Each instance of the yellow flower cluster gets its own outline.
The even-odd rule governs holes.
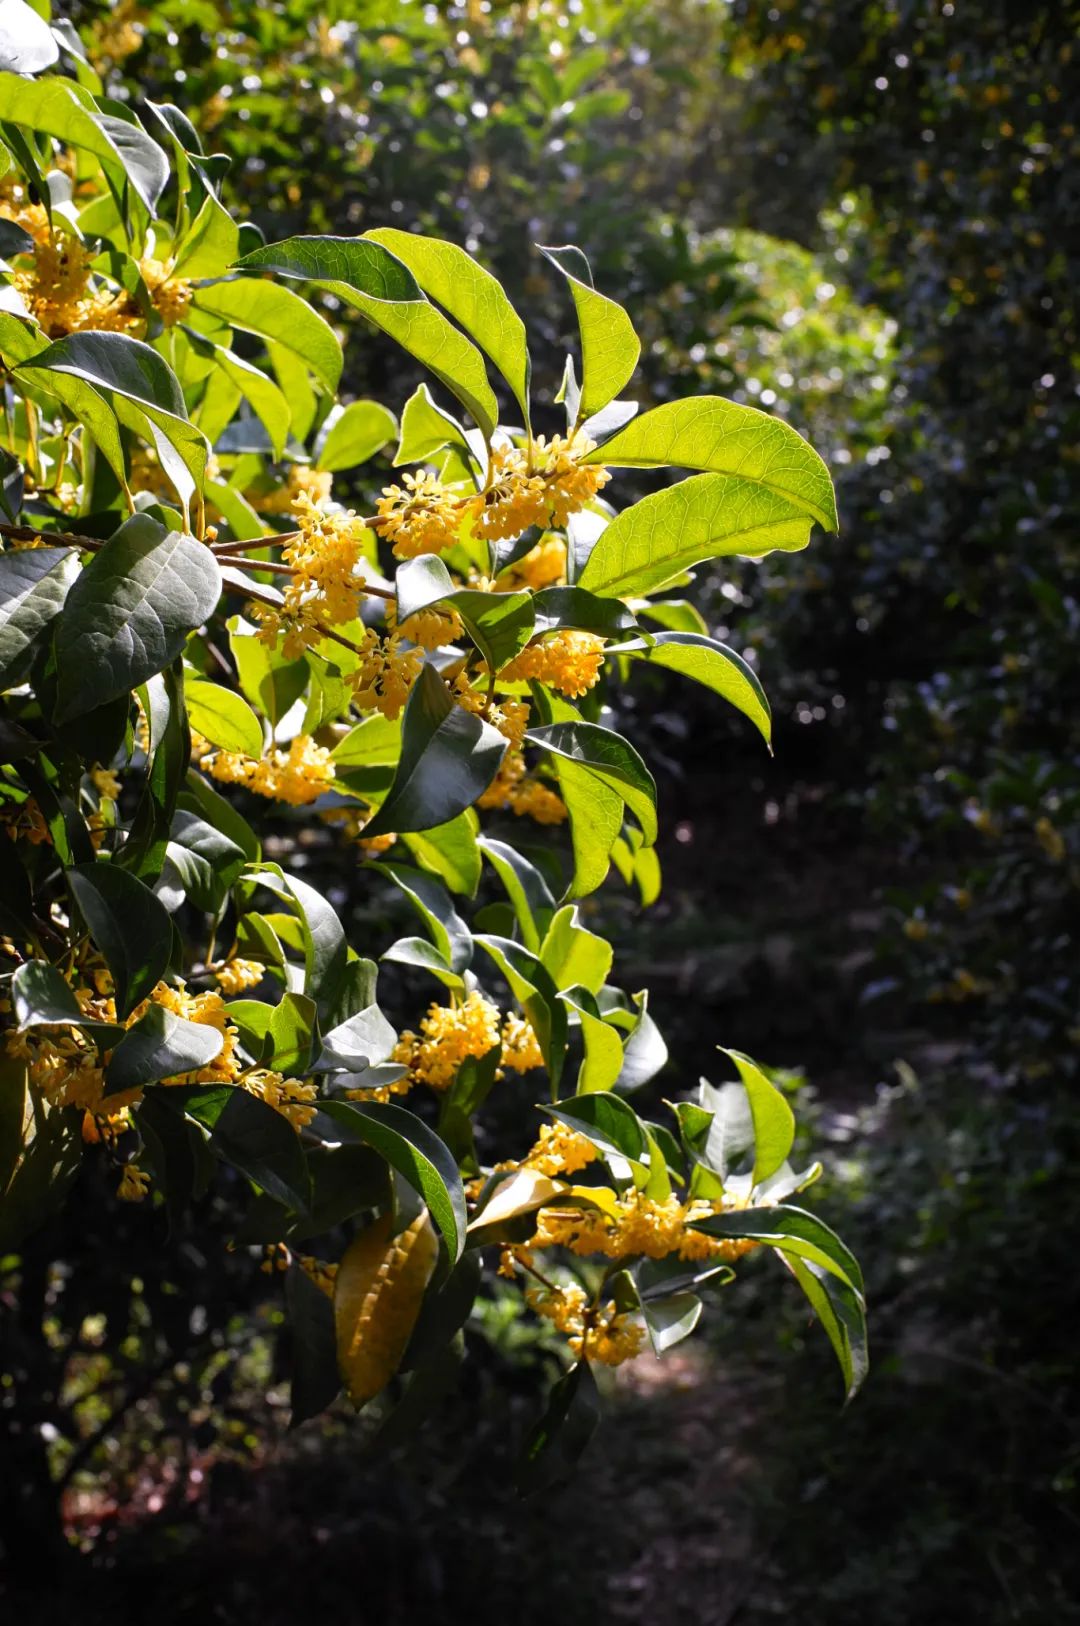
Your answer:
[[[192,287],[190,282],[173,276],[174,260],[162,261],[152,258],[145,258],[139,261],[140,272],[155,310],[164,326],[168,327],[183,319],[187,314],[192,298]]]
[[[552,825],[564,822],[568,816],[566,806],[558,795],[535,777],[527,775],[524,754],[519,750],[510,749],[504,758],[499,770],[491,783],[478,799],[476,805],[482,809],[509,810],[518,816],[528,816],[541,824]]]
[[[364,520],[350,511],[330,511],[303,492],[292,503],[299,534],[284,546],[282,558],[292,571],[280,607],[256,603],[250,610],[259,627],[260,641],[273,647],[280,638],[287,659],[296,659],[325,636],[323,629],[356,619],[363,596],[359,574],[363,556]]]
[[[438,552],[457,541],[462,518],[462,501],[432,473],[424,471],[416,474],[405,473],[402,486],[385,487],[377,503],[379,531],[389,541],[397,558],[405,559]]]
[[[22,838],[34,845],[50,843],[52,838],[35,798],[29,797],[21,803],[9,803],[4,806],[0,819],[9,838],[15,840]]]
[[[547,1207],[538,1211],[536,1232],[526,1245],[527,1249],[561,1247],[582,1257],[597,1254],[613,1259],[632,1257],[664,1258],[676,1253],[681,1259],[698,1261],[717,1260],[734,1261],[760,1245],[749,1239],[716,1239],[691,1229],[693,1223],[723,1209],[719,1204],[699,1202],[684,1204],[673,1196],[660,1203],[635,1191],[611,1202],[609,1193],[598,1190],[598,1205]]]
[[[533,1287],[526,1290],[526,1301],[539,1315],[551,1321],[558,1330],[568,1335],[569,1346],[576,1359],[603,1363],[614,1367],[634,1358],[640,1353],[645,1338],[644,1329],[623,1312],[619,1312],[614,1301],[590,1307],[584,1290],[576,1284],[559,1287]]]
[[[447,1007],[433,1004],[420,1024],[420,1034],[404,1031],[392,1053],[392,1060],[409,1068],[411,1082],[424,1083],[437,1090],[449,1089],[463,1061],[470,1057],[481,1058],[500,1043],[499,1010],[475,990],[458,1004]]]
[[[567,437],[556,435],[548,443],[542,435],[535,444],[533,455],[534,466],[545,485],[548,500],[547,523],[562,527],[571,514],[582,511],[612,477],[606,468],[585,465],[582,460],[594,449],[595,443],[579,430]]]
[[[335,771],[329,750],[319,746],[307,735],[296,735],[285,751],[275,747],[263,759],[253,759],[242,754],[215,749],[193,737],[193,759],[202,770],[223,783],[237,784],[268,798],[297,806],[309,804],[333,786]]]
[[[519,752],[523,746],[530,715],[529,702],[508,696],[499,703],[489,705],[485,696],[471,686],[464,673],[459,673],[451,685],[455,697],[465,709],[475,714],[483,714],[488,722],[505,736],[514,750]]]
[[[116,1195],[121,1201],[141,1202],[147,1195],[150,1183],[150,1175],[132,1163],[124,1164]]]
[[[281,1115],[297,1130],[309,1124],[316,1115],[317,1084],[285,1078],[279,1073],[269,1069],[256,1068],[249,1071],[242,1077],[242,1087],[249,1093],[264,1101]]]
[[[544,1060],[535,1031],[528,1020],[513,1013],[508,1013],[504,1020],[501,1040],[502,1048],[501,1063],[503,1067],[522,1074],[544,1065]]]
[[[288,514],[292,512],[296,503],[303,498],[316,505],[325,504],[331,497],[333,477],[330,472],[319,470],[305,464],[294,463],[290,467],[286,478],[280,486],[270,493],[262,496],[252,495],[249,499],[253,507],[261,513],[274,514]]]
[[[598,680],[603,659],[603,640],[595,634],[572,629],[559,629],[544,640],[530,644],[501,671],[500,676],[506,682],[536,680],[571,698],[577,697],[587,692]]]
[[[211,968],[223,992],[228,995],[235,996],[256,985],[261,981],[265,973],[265,967],[257,962],[235,957]]]
[[[567,558],[566,545],[562,538],[548,535],[520,559],[515,562],[500,578],[500,587],[506,590],[528,589],[535,592],[554,585],[565,584]]]
[[[523,1165],[549,1176],[554,1177],[576,1173],[598,1158],[599,1152],[588,1138],[559,1121],[542,1127],[537,1142],[523,1161]]]
[[[606,468],[585,466],[581,460],[593,449],[593,443],[578,431],[572,437],[555,436],[549,443],[541,436],[533,446],[531,464],[526,450],[505,443],[492,449],[490,479],[484,493],[470,501],[475,532],[487,540],[496,541],[517,537],[531,526],[563,526],[571,514],[583,510],[611,477]]]
[[[399,716],[424,663],[423,654],[417,649],[404,649],[397,632],[382,638],[370,627],[365,634],[362,658],[356,671],[347,678],[353,689],[354,702],[360,709],[380,711],[391,722]]]
[[[436,650],[446,644],[453,643],[462,636],[463,629],[461,620],[456,608],[450,607],[435,607],[415,612],[397,627],[397,631],[408,641],[427,650]],[[387,621],[392,626],[396,626],[393,604],[387,606]]]
[[[322,821],[341,830],[346,839],[355,841],[369,853],[381,854],[393,847],[397,840],[397,834],[392,832],[372,837],[366,837],[363,832],[373,816],[370,812],[363,812],[351,807],[330,808],[320,814]]]
[[[1055,864],[1063,861],[1067,853],[1066,843],[1060,832],[1048,817],[1042,815],[1033,826],[1037,840],[1049,859]]]

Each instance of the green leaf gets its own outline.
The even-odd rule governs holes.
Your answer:
[[[534,598],[530,592],[490,593],[481,590],[456,587],[443,561],[434,555],[424,555],[400,564],[395,580],[399,624],[418,611],[442,602],[455,606],[472,639],[492,671],[499,671],[526,645],[534,630]]]
[[[473,1137],[472,1118],[483,1104],[495,1083],[501,1059],[501,1046],[497,1044],[481,1057],[468,1056],[461,1064],[450,1088],[443,1096],[438,1123],[438,1131],[464,1171],[473,1175],[480,1173]]]
[[[60,612],[78,570],[78,556],[72,549],[46,547],[16,550],[0,555],[0,681]]]
[[[569,627],[595,633],[607,639],[635,630],[635,617],[619,599],[601,597],[578,586],[545,588],[533,595],[536,633],[540,633],[560,627]]]
[[[608,1092],[591,1092],[573,1097],[571,1104],[548,1108],[552,1116],[589,1139],[605,1157],[614,1156],[639,1164],[647,1150],[645,1131],[633,1109],[620,1097]]]
[[[460,992],[465,986],[463,977],[452,969],[442,952],[433,944],[419,937],[405,937],[397,940],[381,957],[381,961],[404,965],[429,972],[450,988]]]
[[[422,1196],[447,1245],[452,1263],[457,1261],[464,1248],[467,1219],[465,1196],[456,1162],[442,1140],[412,1112],[392,1104],[325,1101],[320,1108],[346,1138],[354,1138],[370,1145]]]
[[[223,1035],[217,1028],[180,1017],[162,1006],[154,1004],[124,1035],[115,1049],[106,1069],[105,1097],[205,1068],[220,1052],[223,1046]]]
[[[299,1265],[290,1266],[286,1279],[286,1305],[289,1319],[291,1360],[290,1427],[295,1427],[325,1411],[338,1395],[342,1381],[338,1370],[335,1325],[332,1301]]]
[[[423,667],[407,702],[403,723],[401,756],[392,786],[378,812],[365,828],[366,835],[430,829],[453,818],[473,804],[493,780],[508,746],[504,736],[480,718],[459,706],[431,664]]]
[[[226,320],[232,326],[278,344],[301,359],[332,394],[337,390],[343,364],[341,347],[331,326],[302,298],[289,289],[263,279],[237,279],[199,288],[193,294],[194,307]]]
[[[546,1492],[570,1476],[588,1445],[600,1421],[600,1403],[595,1381],[588,1363],[578,1362],[552,1388],[545,1411],[526,1441],[517,1476],[518,1490],[524,1496]]]
[[[538,245],[541,253],[567,278],[576,309],[581,337],[582,378],[581,395],[577,416],[579,422],[594,415],[615,397],[634,373],[640,353],[640,344],[629,317],[621,306],[595,290],[589,262],[583,252],[574,246],[546,247]]]
[[[130,873],[104,861],[71,867],[66,873],[72,896],[113,976],[117,1015],[122,1020],[151,992],[168,968],[172,950],[173,930],[169,915],[154,893]]]
[[[417,281],[402,263],[377,243],[359,238],[298,236],[257,250],[237,262],[241,269],[268,269],[284,276],[317,282],[358,310],[430,370],[457,396],[489,438],[498,420],[498,404],[489,384],[481,353],[425,297]]]
[[[628,597],[664,588],[701,560],[736,554],[756,557],[777,549],[798,550],[808,545],[813,518],[785,495],[734,475],[708,474],[694,477],[650,495],[620,513],[600,535],[581,573],[581,584],[596,591]]]
[[[699,683],[725,698],[753,722],[767,743],[771,743],[771,710],[763,688],[752,668],[730,648],[708,637],[686,632],[662,632],[656,636],[655,644],[641,657],[649,664],[673,670]]]
[[[183,393],[174,373],[159,353],[141,341],[119,333],[81,332],[59,339],[23,363],[23,372],[43,370],[72,376],[114,395],[114,409],[121,420],[142,433],[142,419],[147,420],[176,452],[196,491],[203,488],[209,446],[204,435],[188,421]],[[163,449],[159,436],[150,435],[160,455]],[[125,403],[135,405],[136,415],[125,409]],[[167,468],[171,479],[176,483],[175,469]],[[187,493],[178,486],[185,501]]]
[[[664,601],[644,601],[638,608],[639,615],[657,623],[666,629],[675,632],[709,635],[708,626],[700,611],[693,603],[687,600],[668,600]]]
[[[869,1364],[865,1310],[861,1295],[849,1284],[823,1268],[784,1249],[779,1249],[780,1257],[799,1284],[826,1331],[842,1370],[847,1401],[854,1397],[868,1374]]]
[[[546,933],[555,909],[555,901],[541,873],[522,855],[509,845],[495,839],[481,836],[478,845],[500,878],[514,909],[524,945],[532,954],[539,954],[542,935]]]
[[[291,424],[291,414],[288,400],[277,384],[267,374],[225,348],[211,344],[192,333],[191,341],[198,355],[208,355],[224,376],[232,383],[266,429],[273,455],[277,460],[282,456]]]
[[[634,996],[634,1002],[638,1008],[636,1015],[631,1015],[629,1030],[623,1053],[623,1066],[616,1084],[619,1089],[626,1092],[638,1089],[658,1074],[667,1062],[668,1050],[660,1031],[648,1011],[648,997],[645,991]],[[609,1017],[615,1021],[618,1012],[609,1012]]]
[[[657,1357],[681,1342],[695,1330],[703,1309],[702,1301],[693,1293],[685,1292],[675,1294],[667,1298],[642,1300],[642,1311],[652,1347]]]
[[[260,864],[251,867],[247,873],[254,880],[293,904],[300,924],[305,960],[304,992],[316,1001],[322,1026],[329,1031],[355,1007],[342,1010],[340,1003],[350,992],[348,946],[339,917],[321,893],[307,883],[270,865]]]
[[[308,1070],[311,1060],[313,1042],[317,1027],[317,1016],[315,1002],[306,996],[287,991],[275,1008],[268,1027],[270,1043],[268,1064],[275,1070],[287,1076],[301,1075]]]
[[[636,750],[621,736],[596,724],[579,721],[566,721],[530,729],[525,737],[529,742],[573,763],[618,795],[638,820],[646,845],[652,845],[657,834],[655,781]]]
[[[220,595],[220,573],[210,549],[177,531],[168,532],[148,515],[137,515],[125,523],[94,557],[70,589],[56,635],[59,722],[81,715],[138,686],[170,664],[181,651],[188,635],[212,613]]]
[[[578,1075],[576,1090],[578,1095],[610,1091],[619,1078],[623,1062],[623,1043],[617,1030],[600,1016],[595,1008],[590,1009],[582,994],[575,1000],[571,994],[563,993],[561,997],[566,1005],[577,1014],[580,1024],[584,1050],[584,1056]]]
[[[471,964],[473,939],[468,926],[457,910],[444,885],[436,878],[409,866],[394,862],[372,862],[371,867],[390,878],[416,908],[446,964],[456,973],[462,972]]]
[[[11,1253],[61,1209],[80,1166],[83,1147],[77,1124],[77,1114],[53,1109],[35,1125],[33,1136],[22,1155],[0,1203],[0,1255]]]
[[[524,1010],[535,1032],[551,1082],[553,1092],[557,1091],[565,1057],[567,1030],[566,1009],[559,997],[549,973],[540,960],[521,945],[503,937],[486,934],[476,936],[475,941],[485,949],[505,978],[514,997]]]
[[[838,528],[831,477],[825,463],[796,431],[775,416],[713,396],[666,403],[636,418],[585,459],[606,466],[636,467],[679,466],[730,475],[787,499],[800,512],[808,514],[830,532]],[[718,505],[706,504],[709,511]]]
[[[569,904],[562,907],[552,919],[540,951],[540,958],[549,971],[557,988],[561,991],[576,985],[582,986],[595,996],[610,975],[614,951],[608,941],[580,925],[578,908]]]
[[[396,764],[401,750],[401,725],[399,720],[390,720],[376,712],[366,717],[352,728],[337,744],[331,754],[338,774],[357,767],[387,766]]]
[[[135,816],[117,861],[148,884],[156,882],[165,863],[175,810],[190,762],[190,733],[185,712],[183,674],[178,661],[161,674],[151,677],[140,691],[148,724],[148,764]],[[127,696],[122,695],[119,702],[126,712]]]
[[[0,64],[18,74],[27,76],[39,73],[55,63],[59,55],[59,47],[47,21],[22,0],[3,0],[0,10]]]
[[[476,341],[510,386],[527,428],[530,420],[529,393],[530,365],[525,328],[498,281],[455,243],[390,228],[381,228],[364,233],[365,239],[380,243],[409,268],[422,290],[437,303]]]
[[[236,257],[238,251],[239,233],[238,226],[214,194],[208,191],[189,231],[181,242],[172,274],[176,278],[195,280],[222,276]]]
[[[398,426],[393,414],[376,400],[356,400],[346,406],[336,408],[329,414],[320,431],[315,446],[315,467],[330,471],[351,469],[367,461],[397,437]]]
[[[477,843],[478,819],[474,810],[469,808],[452,820],[424,832],[406,832],[402,839],[419,864],[441,878],[452,891],[475,897],[482,869],[481,856]]]
[[[716,1237],[754,1239],[808,1262],[838,1278],[861,1296],[864,1290],[862,1275],[855,1257],[836,1234],[817,1217],[801,1209],[786,1204],[718,1214],[694,1223],[694,1228]]]
[[[310,672],[305,660],[289,660],[280,651],[263,644],[256,636],[239,632],[234,619],[230,624],[229,647],[236,662],[239,682],[243,693],[254,707],[269,719],[274,726],[300,697],[308,683]]]
[[[17,1030],[40,1025],[64,1025],[83,1026],[85,1018],[72,989],[58,969],[45,961],[31,960],[19,966],[12,977],[11,992]]]
[[[224,1106],[213,1125],[210,1144],[217,1153],[266,1192],[289,1208],[305,1213],[310,1199],[310,1179],[298,1136],[288,1121],[271,1107],[242,1089],[232,1086]]]
[[[261,757],[263,748],[262,728],[253,711],[241,696],[219,684],[204,680],[188,678],[185,688],[187,710],[192,727],[212,744],[224,750],[238,753],[257,759]]]
[[[795,1117],[787,1100],[750,1058],[735,1050],[724,1050],[725,1054],[735,1063],[746,1091],[753,1122],[755,1158],[752,1174],[753,1185],[757,1185],[771,1176],[786,1162],[794,1141]]]
[[[421,383],[405,405],[402,415],[399,443],[394,456],[395,467],[429,460],[446,447],[451,446],[468,466],[476,456],[464,429],[457,419],[434,402],[426,385]]]

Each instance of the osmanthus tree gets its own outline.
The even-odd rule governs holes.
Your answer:
[[[790,1168],[795,1122],[786,1098],[747,1056],[728,1052],[737,1077],[651,1117],[632,1103],[667,1059],[644,995],[618,986],[609,943],[584,924],[578,906],[616,866],[650,900],[658,889],[656,784],[634,745],[603,722],[602,689],[654,664],[713,690],[769,737],[769,707],[753,670],[709,633],[682,591],[700,560],[804,547],[814,523],[836,528],[831,479],[816,453],[784,423],[712,396],[641,411],[622,398],[640,349],[628,315],[593,286],[586,258],[572,247],[543,249],[577,308],[581,356],[564,367],[562,434],[534,432],[525,328],[497,282],[456,245],[392,230],[264,244],[220,203],[221,167],[176,107],[105,102],[59,70],[57,35],[27,28],[17,70],[0,74],[0,346],[5,386],[0,582],[0,918],[5,1029],[0,1090],[0,1253],[17,1273],[19,1245],[61,1205],[84,1156],[114,1167],[119,1198],[147,1202],[146,1224],[162,1228],[217,1178],[248,1193],[237,1236],[283,1273],[292,1328],[294,1418],[315,1415],[344,1388],[358,1406],[392,1387],[409,1415],[446,1386],[473,1302],[496,1270],[568,1338],[567,1369],[526,1452],[525,1483],[541,1482],[581,1449],[597,1411],[592,1370],[683,1339],[744,1254],[766,1246],[789,1269],[823,1323],[853,1393],[866,1369],[862,1282],[854,1258],[826,1225],[790,1200],[820,1172]],[[376,401],[337,402],[340,339],[303,289],[329,309],[351,306],[433,375],[394,414]],[[353,945],[308,861],[314,823],[335,847],[333,884],[400,894],[416,912],[416,935]],[[332,500],[334,472],[360,469],[386,446],[404,472],[361,517]],[[696,471],[616,512],[617,470],[673,467]],[[431,986],[414,1031],[397,1032],[379,1006],[381,986]],[[485,1104],[494,1093],[513,1134],[499,1146]]]

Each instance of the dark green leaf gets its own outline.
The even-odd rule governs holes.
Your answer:
[[[72,896],[113,976],[117,1015],[123,1020],[141,1000],[147,997],[168,968],[172,949],[172,923],[163,905],[143,883],[130,873],[104,862],[75,866],[66,872]]]
[[[154,1004],[127,1032],[116,1047],[106,1069],[106,1096],[118,1093],[205,1068],[220,1053],[223,1046],[223,1035],[217,1028],[180,1017],[160,1005]]]
[[[496,729],[455,703],[447,686],[431,665],[425,665],[410,695],[404,717],[401,755],[394,781],[383,804],[365,829],[368,835],[429,829],[453,818],[473,804],[495,777],[508,743]]]
[[[465,1197],[455,1160],[441,1139],[414,1114],[393,1104],[325,1101],[321,1111],[332,1120],[342,1139],[358,1139],[372,1146],[422,1196],[446,1242],[452,1260],[456,1261],[463,1251],[467,1221]]]
[[[9,670],[61,611],[78,570],[78,557],[72,549],[43,547],[7,552],[0,556],[0,683],[4,680]]]
[[[137,515],[123,525],[88,565],[70,590],[55,639],[59,677],[59,721],[72,718],[138,686],[170,664],[181,651],[189,633],[211,615],[220,595],[220,574],[209,548],[178,532],[169,532],[146,515]]]

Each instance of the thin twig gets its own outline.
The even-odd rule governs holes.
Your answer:
[[[0,535],[16,541],[31,541],[42,540],[62,546],[72,546],[84,551],[96,551],[103,547],[103,540],[73,533],[47,532],[27,526],[20,526],[0,521]]]

